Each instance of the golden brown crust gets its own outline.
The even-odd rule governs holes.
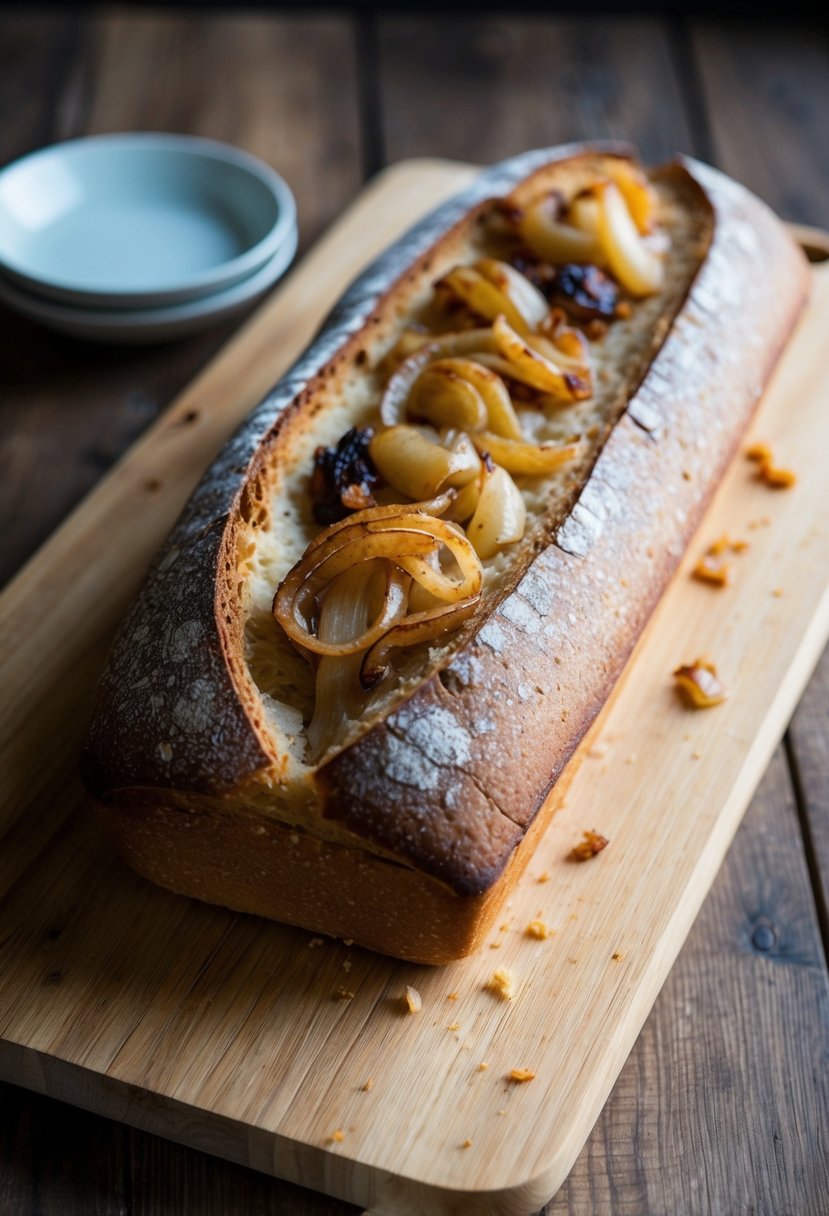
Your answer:
[[[299,388],[269,421],[268,402],[222,457],[221,473],[187,509],[128,622],[104,680],[85,760],[85,777],[128,860],[161,884],[215,902],[315,928],[418,961],[442,962],[473,949],[559,798],[565,766],[602,707],[729,461],[806,296],[807,265],[782,226],[758,200],[713,171],[693,165],[669,170],[687,182],[708,254],[676,319],[667,316],[654,341],[658,349],[567,517],[551,521],[552,533],[513,589],[457,654],[381,722],[316,773],[320,835],[287,828],[251,807],[257,772],[278,762],[243,660],[240,615],[232,611],[236,549],[256,512],[266,510],[263,470],[276,445],[318,402],[320,385],[338,385],[366,338],[360,331],[342,345],[318,375],[286,386]],[[365,324],[382,325],[381,308]],[[141,704],[142,681],[153,693]],[[412,272],[399,285],[404,298]],[[417,272],[428,273],[428,253]]]

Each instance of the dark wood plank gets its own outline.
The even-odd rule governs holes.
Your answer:
[[[0,1092],[0,1209],[4,1216],[147,1216],[294,1216],[350,1216],[359,1212],[358,1208],[142,1132],[9,1085],[1,1085]]]
[[[3,1084],[0,1093],[0,1212],[8,1216],[131,1216],[129,1171],[126,1154],[128,1130],[122,1125],[87,1114],[46,1098]]]
[[[823,1137],[829,1122],[829,987],[808,882],[792,787],[782,748],[777,753],[728,854],[725,863],[591,1137],[562,1191],[546,1210],[548,1216],[634,1216],[644,1213],[755,1213],[806,1216],[826,1211],[829,1194],[829,1156]]]
[[[94,88],[85,129],[91,134],[125,129],[170,130],[224,140],[263,158],[282,173],[296,194],[303,246],[308,244],[340,211],[361,184],[359,113],[351,22],[342,17],[241,14],[143,13],[139,11],[103,18],[94,25]]]
[[[809,856],[812,881],[822,931],[825,955],[829,958],[829,652],[826,652],[795,713],[789,733],[789,749]]]
[[[130,14],[81,19],[0,17],[0,47],[10,72],[0,77],[7,116],[21,110],[26,120],[13,138],[14,123],[6,123],[0,135],[0,156],[7,160],[44,139],[126,129],[171,130],[225,139],[260,155],[282,171],[296,193],[304,242],[312,240],[356,191],[361,181],[357,97],[351,25],[343,18]],[[63,338],[0,310],[4,386],[0,399],[0,516],[6,521],[0,565],[0,583],[9,577],[165,405],[194,376],[238,324],[236,320],[174,344],[144,348],[99,347]]]
[[[379,35],[385,147],[388,159],[435,154],[465,160],[492,161],[531,147],[584,138],[634,138],[648,160],[658,161],[678,150],[691,150],[691,138],[675,74],[670,41],[658,20],[628,19],[607,20],[567,19],[448,18],[428,22],[412,18],[393,17],[381,20]]]
[[[700,22],[691,26],[690,46],[695,57],[716,163],[755,191],[788,220],[824,225],[829,223],[829,128],[826,119],[829,108],[829,45],[825,24],[783,21],[748,24]]]
[[[86,22],[77,16],[53,14],[7,14],[2,16],[2,36],[0,40],[0,112],[7,118],[0,127],[0,165],[56,138],[56,100],[65,86],[67,74],[78,60],[78,48],[85,38]]]

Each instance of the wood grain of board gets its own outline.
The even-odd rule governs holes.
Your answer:
[[[760,526],[725,619],[707,614],[712,592],[678,577],[647,635],[605,726],[605,756],[590,758],[495,939],[499,949],[437,973],[406,967],[331,943],[313,950],[306,935],[185,901],[150,887],[119,866],[82,807],[72,771],[76,731],[65,720],[82,704],[107,633],[151,548],[204,460],[241,408],[238,374],[303,341],[295,319],[357,254],[353,233],[369,231],[380,245],[390,238],[362,213],[307,265],[44,550],[7,594],[2,605],[5,643],[34,649],[43,667],[33,675],[18,653],[9,684],[19,703],[2,725],[8,799],[4,917],[5,973],[14,979],[3,1004],[2,1072],[8,1078],[328,1191],[388,1210],[451,1210],[450,1188],[476,1191],[462,1211],[531,1211],[560,1183],[592,1123],[673,959],[826,632],[826,532],[810,518],[828,492],[813,459],[814,429],[791,426],[791,403],[814,400],[815,356],[807,323],[760,416],[770,434],[786,420],[803,493],[773,497],[735,465],[706,522],[716,532],[745,527],[768,511],[774,524]],[[710,715],[689,717],[674,700],[665,678],[689,636],[727,657],[725,677],[752,692]],[[423,163],[390,174],[365,205],[388,217],[460,183],[464,169]],[[561,859],[598,807],[613,846],[588,867],[570,867]],[[481,987],[495,962],[512,966],[522,983],[514,1006],[500,1006]],[[424,994],[426,1016],[413,1020],[398,1012],[404,983],[415,982]],[[540,910],[558,930],[550,942],[530,943],[521,927]],[[31,629],[31,602],[48,606],[71,630]],[[802,582],[803,595],[776,597],[768,585],[770,568]],[[147,500],[130,552],[102,536],[118,537]],[[514,1066],[536,1067],[536,1081],[518,1088],[502,1078]],[[59,739],[60,760],[41,762],[43,732]],[[345,960],[355,999],[333,1000]],[[101,580],[85,577],[82,557],[94,545]],[[774,651],[758,680],[751,642]],[[144,479],[149,458],[162,475],[151,498]],[[45,712],[42,701],[56,684],[72,688]],[[696,814],[680,815],[670,796],[686,802],[691,791]],[[325,1140],[342,1124],[346,1139],[334,1148]],[[183,480],[171,494],[167,477],[181,466]],[[820,278],[815,307],[826,302],[827,282]],[[367,1068],[376,1078],[370,1094],[361,1091]],[[646,763],[638,748],[642,733],[651,741]],[[75,580],[69,588],[55,576],[68,568]],[[509,1128],[510,1161],[503,1159],[504,1129]],[[544,866],[554,881],[534,884]],[[483,1051],[491,1068],[476,1071]],[[444,1003],[454,987],[463,999]]]
[[[634,18],[623,21],[580,19],[501,18],[483,15],[471,25],[467,17],[454,17],[430,24],[414,17],[387,17],[379,23],[380,81],[385,148],[392,159],[437,153],[449,157],[495,160],[528,148],[585,138],[633,139],[645,160],[652,164],[692,147],[678,82],[673,69],[669,42],[660,21]],[[413,110],[419,117],[416,125],[408,119]],[[424,72],[428,71],[430,87],[424,88]]]

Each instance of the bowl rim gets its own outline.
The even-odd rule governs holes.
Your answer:
[[[0,271],[34,293],[70,304],[100,306],[156,307],[212,293],[247,277],[271,257],[296,226],[296,204],[292,191],[280,174],[264,161],[240,148],[210,138],[165,132],[138,131],[109,133],[62,140],[32,151],[0,168],[0,185],[8,174],[24,171],[35,162],[86,148],[127,151],[166,151],[232,165],[256,179],[268,189],[276,204],[276,219],[268,232],[246,250],[214,266],[168,286],[122,291],[113,288],[99,289],[60,277],[32,273],[31,267],[0,254]]]
[[[140,329],[149,325],[161,327],[199,320],[207,324],[216,316],[252,301],[285,275],[294,259],[298,241],[296,228],[264,263],[245,278],[206,296],[169,305],[131,310],[117,310],[73,305],[45,298],[26,291],[0,271],[0,301],[4,306],[46,326],[69,324],[127,334],[134,328]]]

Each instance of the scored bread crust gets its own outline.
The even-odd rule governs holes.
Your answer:
[[[591,145],[536,151],[490,169],[470,189],[418,226],[354,284],[307,353],[241,428],[201,483],[159,557],[119,636],[103,679],[83,762],[84,776],[123,852],[136,868],[166,886],[201,898],[347,937],[417,961],[442,962],[473,949],[532,850],[518,844],[542,830],[563,788],[563,770],[607,698],[740,439],[808,292],[807,263],[779,221],[757,199],[722,175],[687,159],[669,170],[689,193],[706,255],[677,314],[656,329],[653,354],[589,475],[562,516],[553,520],[515,586],[414,692],[309,777],[306,806],[294,825],[269,805],[282,760],[245,662],[238,554],[264,509],[267,464],[296,419],[310,416],[360,362],[360,353],[418,283],[429,281],[433,256],[484,199],[507,193],[531,175],[580,158],[628,153],[618,145]]]

